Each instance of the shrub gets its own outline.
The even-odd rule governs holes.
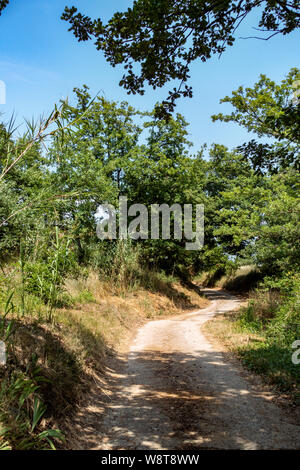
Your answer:
[[[239,321],[241,326],[263,331],[267,342],[273,345],[284,346],[290,348],[293,341],[300,338],[300,278],[299,274],[288,273],[285,277],[278,279],[266,278],[259,288],[252,294],[247,308],[243,309]]]

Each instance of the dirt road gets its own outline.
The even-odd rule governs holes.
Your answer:
[[[218,348],[211,345],[201,332],[201,325],[216,314],[236,309],[240,305],[237,299],[223,292],[214,290],[205,290],[206,295],[210,297],[211,303],[208,308],[169,319],[149,322],[139,330],[130,351],[127,363],[118,373],[111,371],[111,378],[114,391],[101,424],[101,429],[96,440],[98,449],[143,449],[184,450],[207,449],[285,449],[300,448],[300,428],[278,407],[274,404],[263,390],[259,390],[251,384],[239,366],[230,362]]]

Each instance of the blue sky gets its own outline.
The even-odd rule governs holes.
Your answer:
[[[118,83],[122,75],[122,68],[112,68],[105,60],[101,52],[96,51],[92,43],[78,43],[68,29],[67,23],[60,20],[64,7],[75,5],[81,12],[108,20],[114,12],[126,9],[132,2],[128,0],[116,0],[109,2],[101,0],[11,0],[9,5],[0,18],[0,79],[6,83],[7,91],[6,105],[0,105],[0,112],[5,113],[4,121],[14,110],[20,123],[24,117],[30,118],[51,111],[54,103],[67,96],[72,97],[72,89],[86,83],[94,94],[101,90],[106,98],[119,101],[126,100],[139,109],[150,110],[156,102],[167,96],[167,90],[156,90],[148,89],[145,96],[128,96]],[[177,111],[184,115],[189,124],[190,138],[194,144],[194,151],[198,150],[203,143],[221,143],[233,148],[249,139],[249,134],[234,124],[212,123],[210,116],[215,113],[229,111],[231,106],[219,104],[219,100],[240,85],[251,86],[262,72],[277,81],[281,80],[287,73],[291,67],[299,66],[300,32],[294,32],[286,37],[277,36],[269,41],[247,40],[239,40],[219,59],[215,57],[206,63],[198,62],[192,66],[190,83],[193,87],[194,95],[193,99],[183,99],[178,102]],[[257,25],[256,19],[257,13],[253,13],[239,31],[238,35],[254,35],[250,27]]]

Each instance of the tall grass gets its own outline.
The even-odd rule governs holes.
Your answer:
[[[8,320],[6,317],[14,315],[15,307],[13,300],[14,292],[8,292],[2,315],[0,317],[0,339],[5,345],[7,360],[7,364],[0,365],[0,376],[1,380],[0,393],[0,450],[7,450],[14,449],[18,450],[39,449],[55,449],[53,439],[63,439],[62,433],[56,429],[45,429],[41,430],[39,426],[47,407],[42,401],[38,393],[39,385],[45,378],[40,374],[40,370],[37,366],[38,357],[33,355],[25,368],[19,367],[19,365],[11,362],[14,355],[15,345],[15,337],[19,327],[13,319]],[[24,310],[21,315],[24,316]]]
[[[249,346],[241,351],[244,362],[251,368],[269,376],[274,383],[284,389],[297,389],[300,385],[300,367],[292,362],[293,345],[294,341],[300,339],[300,279],[299,274],[290,274],[278,280],[266,278],[261,287],[251,294],[248,306],[241,311],[238,321],[243,330],[259,334],[264,339],[253,348]]]

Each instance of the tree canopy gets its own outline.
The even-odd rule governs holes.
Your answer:
[[[213,268],[222,272],[232,265],[233,260],[254,260],[266,273],[284,271],[290,266],[296,266],[299,255],[299,172],[299,120],[293,119],[299,106],[291,102],[292,84],[299,71],[292,69],[280,85],[263,76],[252,88],[241,88],[222,100],[233,104],[234,110],[231,114],[214,116],[214,119],[235,122],[261,137],[273,138],[267,144],[250,141],[240,148],[231,150],[217,143],[207,153],[204,147],[195,156],[191,153],[186,120],[179,114],[168,119],[157,120],[153,112],[141,113],[125,102],[117,103],[98,97],[91,101],[88,86],[74,89],[75,100],[62,105],[61,124],[54,136],[50,135],[47,153],[36,143],[2,180],[0,198],[0,217],[6,222],[0,226],[1,251],[4,258],[20,249],[20,240],[26,238],[29,253],[40,244],[45,245],[54,237],[52,228],[56,227],[73,241],[70,249],[79,264],[98,263],[112,265],[107,259],[119,244],[115,240],[97,240],[95,214],[99,205],[107,203],[117,206],[119,196],[126,196],[130,205],[141,203],[149,208],[153,204],[205,204],[205,242],[203,250],[185,251],[185,239],[156,240],[133,240],[133,247],[138,249],[145,264],[181,274],[185,272],[197,272]],[[28,135],[14,140],[3,123],[0,128],[0,172],[27,146]],[[249,150],[259,147],[260,153]],[[16,213],[15,217],[8,219],[10,213]]]
[[[75,7],[66,7],[61,19],[70,22],[70,29],[79,41],[93,40],[97,49],[103,51],[108,62],[113,66],[123,63],[125,71],[120,83],[129,93],[144,94],[146,83],[154,88],[161,87],[173,79],[179,83],[176,87],[169,91],[169,96],[157,110],[158,115],[173,112],[176,99],[182,96],[192,97],[192,88],[187,84],[191,65],[197,58],[205,62],[214,54],[222,54],[228,46],[232,46],[236,38],[236,32],[252,10],[257,9],[261,17],[255,26],[263,35],[261,39],[268,39],[277,34],[286,35],[300,26],[300,0],[288,1],[261,0],[215,1],[187,0],[134,0],[132,7],[123,12],[116,12],[105,25],[101,19],[93,19],[77,11]]]
[[[232,92],[232,96],[221,99],[221,103],[231,103],[235,110],[229,115],[220,114],[212,116],[213,121],[234,122],[247,129],[246,130],[255,134],[260,138],[271,138],[271,143],[261,143],[253,139],[238,148],[258,171],[267,170],[273,173],[290,166],[300,169],[300,134],[299,103],[292,98],[296,89],[295,84],[299,85],[300,70],[294,67],[279,85],[264,75],[261,75],[259,81],[251,88],[238,87],[238,90]]]

